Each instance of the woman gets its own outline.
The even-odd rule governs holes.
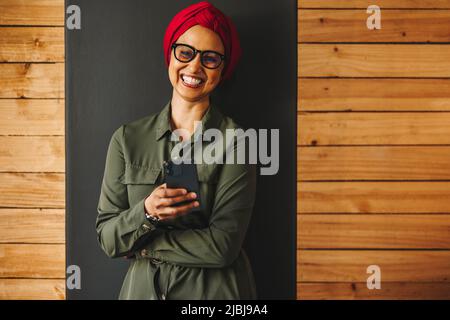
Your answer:
[[[131,263],[120,293],[119,299],[256,299],[255,286],[251,267],[242,246],[254,203],[256,179],[255,167],[247,164],[207,163],[196,164],[200,189],[199,195],[181,188],[168,188],[164,182],[162,168],[164,161],[168,160],[176,142],[171,140],[171,133],[177,129],[183,129],[179,136],[184,141],[192,141],[194,134],[194,121],[201,121],[202,131],[213,128],[217,129],[225,135],[225,130],[239,128],[233,120],[221,114],[210,100],[210,95],[220,82],[230,77],[241,53],[236,30],[229,18],[207,2],[199,2],[179,12],[169,24],[164,39],[164,48],[169,77],[173,89],[172,98],[160,113],[146,117],[122,126],[114,132],[109,145],[98,208],[96,227],[100,245],[109,257],[128,257]]]

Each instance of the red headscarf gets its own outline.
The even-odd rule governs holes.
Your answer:
[[[226,57],[222,80],[228,79],[231,75],[241,55],[241,49],[236,28],[229,17],[225,16],[222,12],[206,1],[203,1],[192,5],[184,9],[175,15],[166,30],[164,38],[164,52],[166,65],[169,66],[172,51],[171,46],[186,30],[196,25],[200,25],[209,29],[217,33],[220,37],[225,48],[225,53]]]

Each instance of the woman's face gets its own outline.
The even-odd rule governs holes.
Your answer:
[[[194,59],[187,63],[180,62],[174,56],[172,49],[168,72],[171,83],[174,89],[174,94],[178,94],[183,99],[190,102],[200,101],[209,95],[219,83],[221,79],[221,74],[224,67],[224,62],[216,69],[208,69],[201,64],[199,52]],[[224,54],[224,46],[219,36],[214,31],[199,25],[197,25],[190,28],[180,36],[175,43],[181,43],[189,45],[200,51],[205,50],[212,50]],[[196,85],[189,84],[185,81],[187,76],[201,80],[200,84]],[[188,78],[187,81],[191,80]]]

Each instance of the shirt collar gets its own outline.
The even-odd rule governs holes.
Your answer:
[[[170,119],[170,111],[171,105],[170,101],[169,101],[160,112],[157,117],[156,138],[158,140],[159,140],[165,135],[167,131],[171,132]]]
[[[167,132],[171,133],[172,129],[170,124],[171,108],[171,102],[169,101],[160,112],[157,117],[156,140],[160,140]],[[206,130],[212,128],[218,128],[223,116],[216,106],[212,103],[211,103],[201,120],[202,128],[202,134]],[[195,136],[194,133],[191,138]],[[199,130],[199,128],[196,129]]]

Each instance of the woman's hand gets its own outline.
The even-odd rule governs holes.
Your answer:
[[[167,188],[167,184],[162,184],[153,190],[153,192],[146,198],[144,203],[146,212],[151,215],[157,217],[161,220],[163,220],[177,217],[188,212],[192,209],[199,206],[199,201],[193,201],[181,206],[174,207],[173,205],[179,202],[187,201],[195,199],[198,196],[193,192],[188,193],[186,189],[180,188]]]

